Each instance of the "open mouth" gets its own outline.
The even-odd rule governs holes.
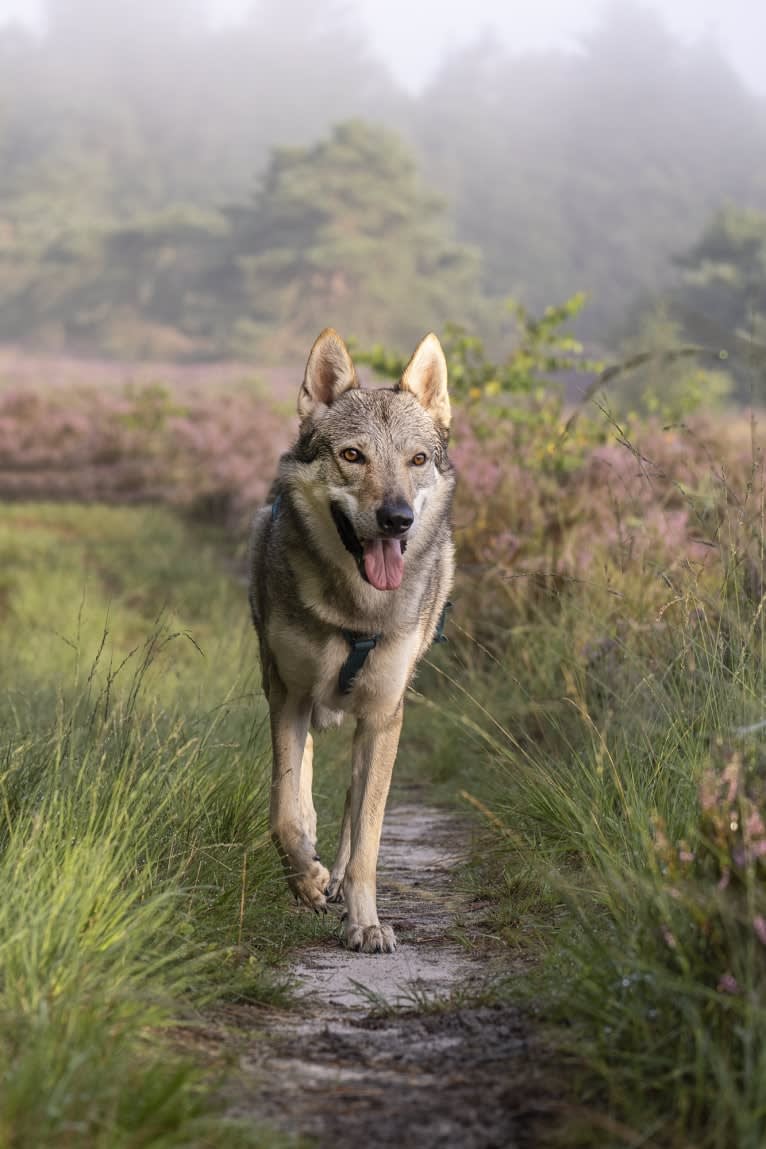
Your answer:
[[[331,512],[342,543],[355,560],[361,577],[378,590],[394,590],[400,588],[404,571],[404,552],[406,548],[406,538],[379,537],[362,542],[358,537],[349,519],[336,503],[331,503]]]

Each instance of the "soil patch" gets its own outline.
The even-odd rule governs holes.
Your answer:
[[[459,886],[457,874],[470,846],[470,829],[454,814],[401,801],[391,806],[384,825],[378,881],[380,918],[393,926],[400,944],[395,955],[352,955],[341,948],[330,927],[327,938],[301,952],[291,969],[300,984],[297,1008],[288,1015],[258,1016],[249,1040],[246,1020],[239,1011],[235,1026],[241,1041],[239,1071],[226,1089],[230,1116],[248,1118],[338,1149],[370,1142],[399,1149],[453,1146],[469,1149],[539,1145],[553,1097],[542,1081],[546,1058],[528,1015],[509,1004],[492,1004],[491,985],[496,973],[492,951],[480,943],[482,910]]]

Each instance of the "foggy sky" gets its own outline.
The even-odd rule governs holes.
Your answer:
[[[348,7],[363,21],[377,50],[403,84],[415,92],[428,81],[446,50],[473,38],[487,27],[495,28],[504,42],[515,50],[558,48],[574,48],[597,20],[605,0],[397,0],[352,0]],[[646,0],[647,7],[658,9],[671,29],[688,40],[708,36],[716,40],[751,88],[766,95],[766,63],[763,58],[766,41],[766,0]],[[34,26],[40,24],[40,0],[0,0],[0,22],[12,17]],[[212,20],[218,23],[237,20],[253,5],[253,0],[207,0]]]

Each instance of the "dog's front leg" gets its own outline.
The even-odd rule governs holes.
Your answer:
[[[326,910],[325,890],[329,881],[329,873],[315,854],[315,817],[310,795],[310,775],[313,746],[308,732],[311,710],[310,700],[289,694],[282,684],[272,681],[269,697],[273,756],[270,814],[271,836],[280,854],[290,888],[298,900],[318,912]]]
[[[396,941],[392,927],[379,923],[376,905],[376,873],[379,845],[386,802],[402,724],[403,707],[400,703],[394,715],[384,719],[364,718],[359,720],[354,737],[351,795],[351,851],[343,882],[346,915],[344,919],[344,941],[348,948],[368,953],[395,951]]]

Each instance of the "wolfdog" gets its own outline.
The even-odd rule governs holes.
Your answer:
[[[348,949],[369,953],[395,951],[394,929],[379,921],[376,905],[376,868],[385,805],[402,725],[404,696],[417,664],[438,632],[455,571],[450,516],[455,477],[446,451],[451,417],[445,356],[436,335],[428,334],[419,345],[394,389],[362,390],[347,347],[335,331],[327,328],[313,344],[298,397],[299,435],[294,447],[282,456],[268,505],[258,513],[253,528],[250,603],[259,641],[263,686],[269,704],[273,754],[270,829],[295,898],[317,911],[326,911],[327,900],[346,902],[341,934]],[[313,742],[310,730],[340,724],[347,713],[356,717],[350,786],[347,792],[338,851],[330,874],[316,855],[316,815],[312,798]]]

